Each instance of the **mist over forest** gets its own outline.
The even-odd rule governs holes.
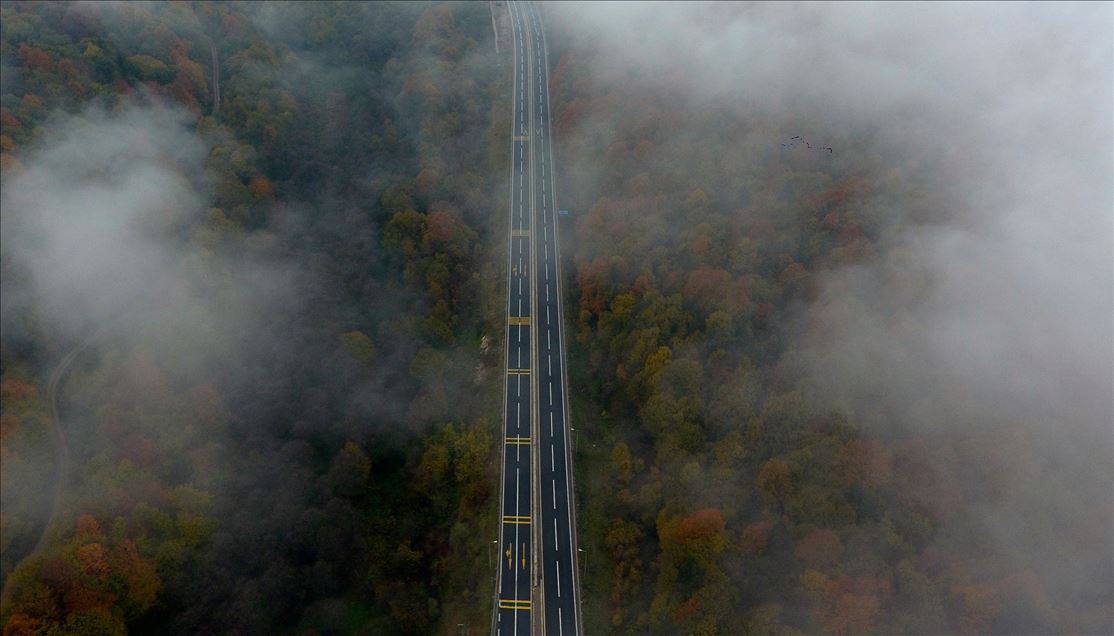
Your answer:
[[[560,222],[585,632],[625,634],[1114,633],[1114,8],[1102,3],[963,4],[542,2],[549,53],[558,206],[572,212]],[[502,4],[438,2],[81,3],[0,2],[0,620],[4,634],[251,633],[469,634],[490,631],[500,471],[512,70]]]

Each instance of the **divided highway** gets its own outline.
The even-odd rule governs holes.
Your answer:
[[[548,56],[540,12],[534,3],[509,2],[514,42],[514,63],[509,241],[508,309],[504,436],[501,494],[500,559],[493,633],[499,636],[529,634],[532,629],[548,635],[582,634],[573,485],[570,453],[564,345],[561,308],[560,276],[548,87]]]

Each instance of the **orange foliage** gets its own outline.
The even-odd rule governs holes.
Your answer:
[[[708,508],[697,511],[685,518],[675,527],[673,532],[675,540],[682,543],[705,542],[711,542],[724,531],[726,524],[721,511],[716,508]]]
[[[138,608],[148,608],[153,604],[161,587],[161,582],[157,575],[153,564],[140,556],[133,540],[125,540],[113,550],[112,561],[113,570],[122,574],[127,582],[127,599]]]
[[[4,152],[6,153],[14,150],[15,146],[14,140],[10,137],[6,135],[0,135],[0,152]]]
[[[103,538],[104,534],[102,529],[97,519],[93,516],[89,514],[83,514],[77,519],[75,536],[78,540],[85,541],[89,541]]]
[[[32,93],[25,94],[21,100],[24,105],[31,108],[42,108],[44,105],[44,101],[38,96]]]
[[[250,181],[248,187],[249,191],[255,196],[261,198],[271,198],[274,193],[273,184],[264,175],[255,175]]]
[[[21,612],[17,612],[10,616],[3,629],[3,636],[32,636],[43,633],[48,629],[49,623],[39,618],[33,617]]]
[[[107,560],[107,552],[103,544],[99,543],[89,543],[78,548],[75,553],[75,556],[82,572],[101,581],[109,575],[109,566]]]

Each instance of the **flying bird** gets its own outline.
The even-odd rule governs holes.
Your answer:
[[[791,137],[789,142],[780,144],[782,149],[793,148],[800,143],[804,143],[808,149],[813,149],[811,143],[806,140],[801,136],[797,136]],[[817,149],[826,150],[831,154],[835,152],[832,147],[817,147]]]

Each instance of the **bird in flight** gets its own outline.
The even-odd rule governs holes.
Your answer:
[[[802,143],[804,143],[808,149],[813,149],[811,143],[806,140],[801,136],[797,136],[791,137],[789,141],[785,143],[781,143],[781,149],[790,149]],[[817,149],[826,150],[832,155],[835,151],[830,147],[817,147]]]

